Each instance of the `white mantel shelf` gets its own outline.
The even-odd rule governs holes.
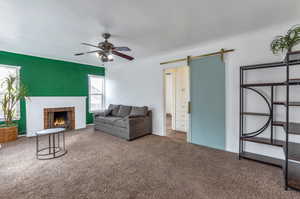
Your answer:
[[[26,129],[27,133],[26,136],[35,136],[36,132],[44,129],[44,108],[52,108],[71,107],[75,107],[75,129],[86,128],[86,96],[67,96],[69,97],[61,96],[47,96],[43,97],[39,96],[38,97],[34,96],[35,97],[27,97],[25,101],[26,101]]]

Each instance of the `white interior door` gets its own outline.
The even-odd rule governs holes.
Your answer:
[[[188,132],[188,111],[189,91],[188,70],[189,70],[187,66],[183,67],[181,67],[177,68],[176,73],[176,95],[175,93],[176,99],[176,105],[175,116],[176,114],[175,121],[175,130],[179,131]]]

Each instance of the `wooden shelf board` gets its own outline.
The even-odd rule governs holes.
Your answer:
[[[285,124],[285,122],[279,121],[274,121],[273,124],[273,126],[284,126]]]
[[[260,116],[270,116],[270,114],[266,113],[251,112],[242,112],[243,115],[247,115]]]
[[[300,165],[300,143],[289,142],[288,147],[289,147],[288,152],[288,159],[291,160],[298,161]],[[285,151],[286,149],[285,145],[286,146],[285,142],[284,141],[283,144],[284,144],[283,147]]]
[[[265,82],[263,83],[252,83],[242,84],[241,87],[259,87],[274,86],[285,86],[286,84],[286,82]],[[288,81],[289,85],[300,85],[300,79],[291,79]]]
[[[273,63],[257,64],[245,66],[241,66],[240,68],[244,70],[249,70],[260,69],[271,68],[282,67],[286,67],[286,63],[284,62],[273,62]],[[296,65],[296,66],[300,64],[300,60],[290,60],[289,65],[291,66]]]
[[[278,105],[282,105],[286,106],[287,103],[285,102],[279,101],[277,101],[272,104]],[[300,106],[300,102],[289,102],[289,106]]]
[[[253,138],[242,138],[242,140],[250,142],[258,143],[263,144],[270,145],[278,147],[283,147],[285,151],[285,145],[286,145],[285,141],[280,140],[276,140],[274,139],[272,144],[269,138],[255,137],[251,137]],[[289,142],[289,153],[288,158],[291,160],[299,161],[300,164],[300,143]]]
[[[294,79],[289,79],[289,83],[292,84],[300,84],[300,79],[298,78],[292,78]]]
[[[267,82],[265,83],[251,83],[243,84],[240,86],[245,87],[257,87],[272,86],[278,86],[285,85],[285,83],[281,82]]]
[[[300,190],[300,164],[295,162],[289,161],[288,164],[288,181],[287,183],[289,187]],[[284,168],[284,173],[286,172]]]
[[[256,161],[279,167],[282,167],[283,163],[282,163],[283,161],[279,159],[274,158],[262,155],[248,152],[244,152],[240,154],[240,157],[247,159]]]
[[[251,138],[241,138],[245,141],[247,141],[257,143],[270,145],[279,147],[283,147],[285,143],[283,143],[285,142],[280,140],[276,140],[274,139],[272,144],[271,141],[269,138],[256,137],[253,137]]]
[[[288,55],[299,54],[300,54],[300,50],[295,50],[297,51],[288,52]]]
[[[300,123],[296,123],[290,122],[289,125],[289,133],[291,134],[300,135]],[[281,121],[274,121],[273,124],[273,126],[280,126],[284,128],[285,130],[286,123]]]

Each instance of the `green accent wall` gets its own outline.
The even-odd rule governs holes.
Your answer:
[[[2,51],[0,51],[0,64],[16,66],[21,66],[20,75],[21,82],[28,88],[29,96],[87,96],[86,107],[87,112],[86,115],[87,120],[86,123],[89,124],[93,122],[93,116],[89,113],[88,100],[88,74],[105,76],[105,69],[102,67],[69,62],[38,57],[25,55]],[[26,134],[26,110],[25,101],[21,100],[21,116],[19,122],[19,134]]]

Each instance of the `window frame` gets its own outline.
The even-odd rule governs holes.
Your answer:
[[[20,72],[21,66],[17,66],[9,65],[0,64],[0,68],[7,68],[11,69],[12,68],[16,70],[17,83],[17,87],[20,87]],[[20,120],[21,114],[21,105],[20,100],[16,105],[16,118],[15,116],[14,120]],[[0,122],[3,122],[4,121],[4,117],[1,115],[0,116]],[[1,93],[1,88],[0,91],[0,96],[4,94]],[[0,84],[2,83],[0,79]],[[1,105],[0,108],[1,110]]]
[[[105,76],[100,75],[88,74],[88,99],[89,113],[93,113],[102,111],[103,109],[104,111],[105,103]],[[91,79],[92,77],[99,78],[101,78],[103,81],[103,93],[101,94],[92,94],[91,91]],[[102,100],[101,109],[99,110],[93,110],[92,112],[91,107],[91,96],[93,95],[98,95],[102,96]]]

